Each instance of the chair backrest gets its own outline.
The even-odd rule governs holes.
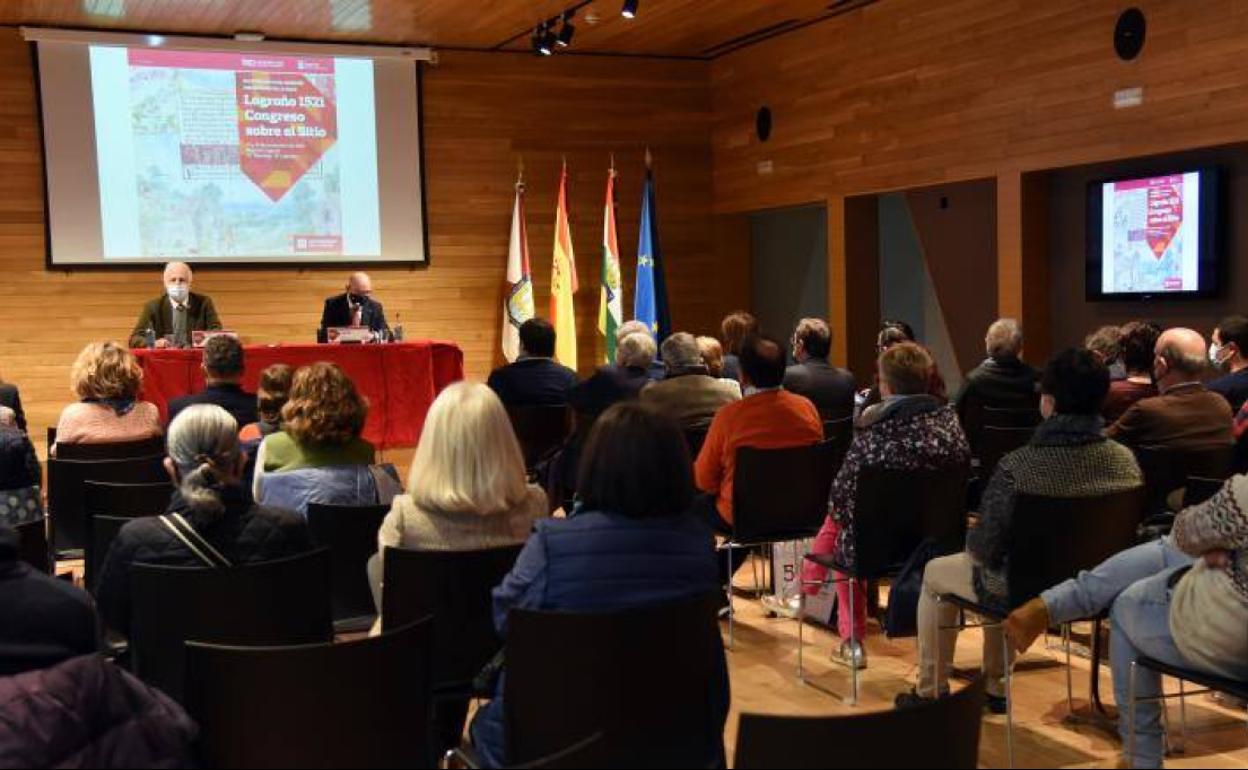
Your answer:
[[[565,406],[523,406],[507,408],[509,417],[522,449],[527,467],[532,468],[546,453],[562,444],[569,434],[570,428],[569,408]]]
[[[823,424],[824,430],[824,440],[833,444],[833,479],[837,475],[852,443],[854,432],[853,415],[832,420],[825,420]]]
[[[709,431],[709,427],[700,427],[698,428],[685,428],[683,432],[686,444],[688,448],[691,460],[695,463],[705,444]]]
[[[378,550],[378,533],[389,510],[388,505],[350,506],[310,503],[307,511],[310,534],[315,544],[330,549],[332,585],[331,602],[335,621],[376,616],[376,610],[366,571],[368,561]]]
[[[1226,484],[1226,480],[1205,478],[1194,476],[1186,480],[1183,502],[1183,507],[1189,507],[1206,502],[1221,490]]]
[[[984,426],[980,432],[978,457],[979,461],[979,477],[986,482],[992,475],[1001,459],[1010,453],[1027,445],[1031,440],[1035,432],[1035,428],[1023,427],[1008,427]]]
[[[838,717],[790,717],[741,714],[738,732],[734,767],[746,769],[782,767],[800,770],[851,768],[974,768],[978,766],[979,745],[985,696],[984,680],[981,675],[960,692],[912,708]]]
[[[391,548],[384,550],[383,630],[401,627],[421,618],[432,616],[434,625],[433,660],[437,686],[446,687],[469,683],[503,646],[494,626],[492,592],[512,569],[523,546],[477,551],[419,551]]]
[[[1167,496],[1185,485],[1189,477],[1196,477],[1225,480],[1231,475],[1234,449],[1232,445],[1195,449],[1174,449],[1163,447],[1137,447],[1134,451],[1144,476],[1148,494],[1144,516],[1151,515],[1165,510]]]
[[[285,647],[233,647],[189,642],[186,646],[186,701],[188,710],[200,727],[203,758],[209,768],[324,768],[357,767],[410,768],[433,767],[429,737],[431,624],[425,621],[373,638],[344,643]]]
[[[71,460],[50,456],[47,463],[48,489],[48,507],[53,530],[55,547],[58,552],[83,549],[86,541],[85,506],[85,482],[89,480],[114,483],[141,483],[168,482],[168,475],[163,465],[164,454],[154,454],[143,457],[109,460]]]
[[[133,564],[131,581],[132,617],[129,633],[134,670],[139,677],[180,701],[183,693],[184,641],[232,645],[320,644],[332,640],[330,597],[330,554],[324,549],[282,560],[227,569],[191,568]]]
[[[507,670],[504,689],[509,764],[522,764],[553,755],[596,733],[602,733],[615,767],[708,767],[722,761],[723,699],[723,645],[716,618],[719,595],[709,595],[671,605],[598,614],[513,610],[509,617],[506,645]]]
[[[861,578],[881,577],[898,569],[926,539],[934,541],[943,553],[956,551],[964,545],[966,526],[966,495],[968,468],[961,466],[933,470],[911,471],[866,467],[858,475],[854,512],[855,566]]]
[[[984,429],[988,427],[1003,428],[1035,428],[1043,420],[1038,408],[1038,395],[1032,403],[1003,404],[996,406],[989,406],[974,400],[967,404],[963,411],[962,424],[974,456],[979,458]]]
[[[57,458],[64,460],[113,460],[145,457],[165,454],[165,439],[162,435],[137,441],[106,443],[72,443],[68,444],[60,443],[55,445]]]
[[[1011,522],[1008,550],[1007,578],[1010,594],[1010,609],[1020,606],[1050,587],[1073,577],[1081,571],[1090,569],[1136,543],[1136,532],[1146,498],[1146,490],[1140,488],[1094,497],[1062,498],[1020,494],[1016,497]]]
[[[548,757],[518,765],[518,770],[579,770],[583,768],[602,768],[611,766],[614,759],[610,754],[602,733],[597,733],[592,736]]]
[[[167,479],[165,481],[145,483],[126,483],[87,481],[83,482],[84,498],[84,524],[86,535],[84,541],[84,575],[86,587],[94,588],[98,570],[107,554],[108,549],[120,528],[128,519],[159,515],[166,512],[175,489],[172,483]],[[107,517],[109,521],[101,524],[95,520],[100,517]]]
[[[48,524],[48,517],[41,517],[34,520],[15,525],[14,528],[18,537],[18,558],[36,570],[48,574],[52,574],[54,570],[54,563],[51,552],[47,530]]]
[[[734,542],[743,544],[790,541],[812,536],[817,533],[826,518],[828,496],[835,476],[836,448],[835,442],[825,441],[817,444],[779,449],[738,448],[736,456],[733,487]]]

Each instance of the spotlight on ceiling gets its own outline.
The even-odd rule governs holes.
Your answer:
[[[536,52],[543,56],[551,56],[554,52],[556,40],[555,34],[551,28],[545,21],[537,27],[534,38]]]
[[[629,19],[635,18],[638,12],[639,0],[625,0],[621,13],[622,16]]]
[[[572,22],[575,12],[569,11],[563,15],[562,26],[555,44],[560,47],[565,48],[571,45],[575,32],[575,28]]]

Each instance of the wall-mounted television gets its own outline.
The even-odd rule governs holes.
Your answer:
[[[1088,300],[1127,300],[1217,297],[1224,278],[1221,205],[1221,174],[1216,167],[1153,175],[1094,181],[1089,184],[1087,199],[1086,291]]]

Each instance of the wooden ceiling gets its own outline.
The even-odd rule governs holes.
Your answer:
[[[269,38],[424,45],[449,48],[528,50],[530,30],[542,20],[556,16],[571,6],[578,6],[572,52],[710,58],[744,44],[869,4],[875,0],[642,0],[635,20],[621,17],[622,0],[336,0],[3,0],[0,4],[0,25],[30,25],[206,35],[232,35],[239,31],[264,33]]]

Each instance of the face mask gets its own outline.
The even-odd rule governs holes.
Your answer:
[[[189,286],[176,284],[167,286],[167,292],[170,299],[179,304],[185,303],[189,296]]]
[[[1214,344],[1209,348],[1209,358],[1211,363],[1216,367],[1220,367],[1224,365],[1229,356],[1225,359],[1223,358],[1223,354],[1226,350],[1225,346]]]

